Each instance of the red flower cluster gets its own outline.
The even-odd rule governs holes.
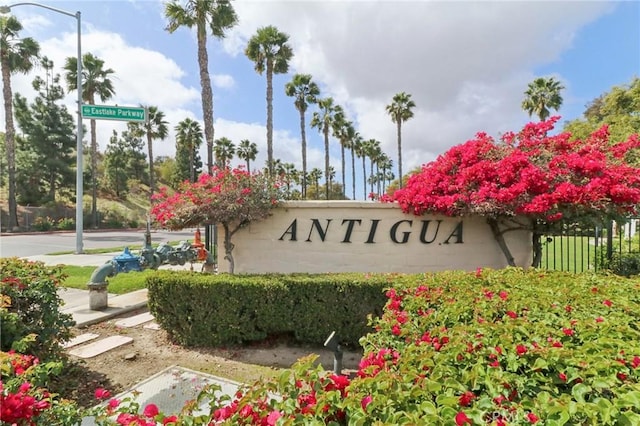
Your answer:
[[[39,399],[30,394],[31,386],[30,382],[24,382],[15,393],[10,392],[6,392],[0,380],[0,421],[4,424],[36,424],[32,421],[39,416],[42,412],[50,407],[49,397],[48,393],[44,392]]]
[[[234,222],[243,223],[267,217],[271,208],[275,207],[280,197],[278,189],[279,185],[260,173],[251,173],[241,168],[232,169],[227,168],[213,170],[211,175],[202,173],[197,182],[192,183],[187,181],[182,183],[178,191],[172,194],[165,188],[160,188],[159,192],[154,195],[154,204],[151,209],[151,214],[161,226],[171,229],[180,229],[204,223],[215,223],[228,224]]]
[[[508,133],[502,137],[502,143],[498,143],[484,133],[477,134],[476,138],[452,148],[432,162],[422,167],[422,171],[410,177],[406,186],[383,200],[398,202],[404,211],[420,215],[424,213],[436,213],[454,216],[473,214],[492,217],[522,215],[550,222],[569,216],[602,213],[620,213],[633,212],[640,201],[640,173],[637,167],[625,161],[631,152],[640,147],[640,141],[635,135],[621,143],[610,143],[606,125],[584,140],[572,140],[569,133],[547,136],[559,117],[553,117],[546,122],[529,124],[519,133]]]
[[[400,354],[394,350],[384,348],[376,352],[371,352],[367,354],[367,356],[362,359],[359,364],[359,370],[357,374],[360,377],[373,377],[383,370],[388,370],[391,365],[396,365],[400,357]]]

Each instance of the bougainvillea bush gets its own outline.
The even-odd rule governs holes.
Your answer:
[[[640,425],[640,281],[614,277],[513,270],[426,274],[410,285],[401,285],[390,289],[384,315],[373,322],[378,331],[362,339],[365,353],[354,379],[322,372],[307,362],[268,385],[255,388],[235,400],[218,414],[217,420],[227,419],[229,424],[259,424],[270,416],[281,419],[281,424],[397,424],[464,425],[581,424],[588,425]],[[266,391],[282,396],[269,405]]]
[[[416,214],[435,213],[453,216],[479,215],[487,218],[487,222],[511,266],[516,266],[503,237],[510,229],[527,229],[534,233],[534,266],[538,265],[541,255],[540,234],[548,227],[563,219],[567,221],[586,220],[598,222],[607,219],[614,219],[635,212],[640,200],[640,169],[637,162],[640,139],[636,133],[624,141],[610,141],[607,125],[602,127],[583,140],[572,138],[570,132],[549,135],[559,117],[554,117],[545,122],[528,124],[518,133],[506,132],[498,142],[485,133],[478,133],[475,138],[452,148],[432,162],[423,166],[420,172],[411,176],[405,186],[382,200],[397,202],[404,211]]]
[[[281,184],[260,172],[251,173],[241,168],[214,168],[211,175],[203,173],[195,183],[184,181],[175,193],[171,194],[165,186],[154,197],[151,215],[160,226],[174,230],[203,225],[218,224],[224,228],[224,239],[225,257],[229,262],[230,268],[229,272],[233,273],[232,243],[231,238],[236,231],[254,221],[267,218],[282,198]]]

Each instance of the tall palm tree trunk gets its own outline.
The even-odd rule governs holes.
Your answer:
[[[153,149],[153,145],[151,132],[147,132],[147,140],[149,160],[149,169],[150,191],[150,198],[152,198],[154,193],[155,181],[154,170]]]
[[[271,59],[267,59],[266,68],[266,73],[267,87],[266,91],[267,113],[267,146],[268,168],[270,177],[274,177],[273,150],[273,104],[272,106],[273,98],[273,89],[272,85],[273,73],[273,63]]]
[[[2,58],[2,69],[3,93],[5,112],[5,143],[8,171],[7,169],[9,192],[8,196],[9,220],[6,228],[10,231],[19,226],[17,212],[15,162],[15,133],[13,121],[12,95],[9,63],[3,51]]]
[[[324,134],[325,156],[325,176],[326,186],[325,191],[327,201],[329,198],[330,174],[329,151],[329,130],[328,125],[324,125]]]
[[[206,22],[198,20],[197,29],[198,61],[201,87],[202,89],[202,95],[201,95],[203,115],[205,139],[207,147],[207,173],[211,175],[213,167],[214,124],[213,97],[210,78],[208,70],[208,55],[206,47]]]
[[[402,162],[402,154],[401,131],[401,123],[402,121],[400,117],[398,117],[397,124],[397,130],[398,152],[398,159],[399,181],[399,188],[403,188]]]
[[[363,180],[363,198],[366,202],[367,197],[366,190],[366,167],[365,160],[366,156],[364,155],[363,154],[362,160]]]
[[[374,167],[373,158],[371,158],[370,161],[370,173],[369,177],[370,181],[370,193],[373,193],[374,191]]]
[[[302,145],[302,198],[306,200],[306,189],[307,181],[306,183],[307,175],[307,154],[305,122],[305,113],[301,109],[300,114],[301,141]]]
[[[97,196],[97,144],[96,121],[92,119],[90,122],[91,144],[90,152],[91,170],[91,180],[92,202],[92,228],[98,228]],[[91,105],[95,105],[95,99],[90,100]]]
[[[195,182],[195,171],[194,156],[194,152],[195,148],[192,143],[191,145],[190,143],[189,150],[190,148],[189,157],[190,178],[190,182]]]
[[[352,199],[354,200],[356,199],[355,192],[355,188],[356,186],[355,181],[356,177],[355,168],[355,156],[354,149],[352,146],[351,150],[352,180]]]
[[[344,197],[346,198],[346,186],[345,165],[345,152],[344,145],[345,144],[341,143],[341,157],[342,177],[342,192]]]

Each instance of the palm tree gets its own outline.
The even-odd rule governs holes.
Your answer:
[[[550,109],[558,110],[563,103],[563,99],[559,92],[565,88],[561,83],[552,77],[548,78],[541,77],[536,79],[528,85],[528,89],[524,92],[525,98],[522,103],[522,108],[528,113],[530,117],[535,113],[541,121],[545,121],[550,115]]]
[[[11,75],[17,73],[28,73],[36,62],[38,58],[40,48],[38,43],[32,38],[20,38],[19,33],[23,28],[20,22],[13,16],[0,16],[0,62],[3,86],[3,96],[5,112],[5,148],[7,159],[7,168],[9,192],[8,197],[9,218],[8,229],[12,230],[19,226],[17,211],[16,188],[16,163],[15,156],[16,152],[15,133],[13,118],[13,98],[11,84]]]
[[[374,139],[371,139],[365,142],[365,153],[368,158],[369,156],[370,164],[370,180],[369,178],[370,186],[370,193],[374,193],[373,185],[375,177],[374,172],[374,165],[379,157],[382,153],[380,146],[380,142]]]
[[[393,166],[393,160],[387,155],[384,153],[380,159],[379,165],[382,172],[382,185],[381,192],[384,193],[386,192],[386,184],[387,180],[391,181],[393,179],[393,175],[391,171]]]
[[[82,98],[84,102],[93,105],[96,103],[96,96],[103,102],[111,98],[115,94],[112,82],[109,77],[115,72],[110,68],[104,69],[104,61],[89,53],[82,55]],[[97,146],[96,123],[96,119],[90,119],[90,125],[91,145],[90,150],[91,172],[92,202],[92,222],[93,227],[97,227],[97,178],[98,157]],[[64,68],[67,87],[70,90],[77,90],[77,57],[67,57]]]
[[[197,43],[197,51],[201,89],[201,98],[205,138],[207,146],[207,171],[210,175],[213,165],[214,124],[213,107],[213,96],[208,68],[207,36],[209,31],[215,38],[220,39],[225,38],[225,32],[236,25],[238,20],[234,8],[229,0],[187,0],[184,8],[179,0],[171,0],[165,4],[165,15],[169,21],[166,29],[170,34],[183,26],[190,28],[196,27]]]
[[[189,118],[186,118],[175,127],[177,142],[189,150],[189,174],[191,182],[195,182],[195,173],[194,154],[196,150],[198,150],[202,143],[203,139],[202,130],[198,122]]]
[[[356,198],[355,192],[356,190],[356,179],[355,162],[355,158],[358,144],[362,145],[362,138],[360,134],[353,127],[353,134],[350,138],[348,145],[351,152],[352,181],[352,196],[354,201]]]
[[[317,103],[320,110],[320,112],[314,112],[311,121],[311,127],[316,128],[324,134],[325,160],[325,175],[326,187],[325,189],[327,201],[329,198],[329,140],[329,133],[334,121],[334,115],[336,111],[336,107],[333,103],[333,98],[329,97],[330,98],[319,99]]]
[[[366,160],[369,141],[365,141],[359,136],[354,143],[354,148],[355,154],[359,157],[357,158],[362,158],[363,183],[363,199],[365,200],[367,199],[366,186],[367,179],[366,178],[366,165],[365,160]]]
[[[285,94],[291,97],[295,97],[294,105],[300,114],[300,123],[302,150],[302,198],[306,198],[307,155],[306,134],[305,113],[309,104],[315,103],[320,91],[316,83],[311,80],[311,75],[307,74],[295,74],[291,82],[285,84]]]
[[[322,171],[318,168],[313,168],[309,174],[309,178],[313,183],[314,181],[315,189],[315,199],[318,199],[319,193],[319,181],[322,177]]]
[[[287,198],[291,198],[291,183],[296,184],[298,180],[299,174],[295,167],[294,163],[285,163],[282,165],[283,177],[287,188],[286,192]]]
[[[334,117],[333,130],[333,134],[339,140],[341,149],[342,182],[343,195],[346,199],[346,176],[345,153],[345,149],[351,149],[352,140],[355,134],[355,130],[351,121],[347,121],[343,110],[340,106],[336,106],[336,113]],[[353,159],[353,150],[352,152],[352,161]]]
[[[227,168],[230,162],[233,158],[236,153],[235,146],[231,140],[225,137],[214,140],[215,164],[220,168]]]
[[[411,95],[404,92],[399,92],[392,99],[392,103],[386,106],[387,113],[391,116],[392,122],[396,123],[397,127],[397,137],[398,159],[398,171],[400,183],[398,187],[402,188],[402,154],[401,131],[402,123],[412,118],[414,114],[412,110],[416,105],[411,99]]]
[[[153,145],[153,140],[156,139],[164,140],[168,134],[168,123],[165,119],[165,114],[155,106],[146,106],[140,105],[147,110],[147,121],[143,123],[136,123],[131,126],[133,133],[133,135],[139,137],[146,136],[147,142],[149,161],[149,175],[150,197],[153,197],[155,186],[154,168]]]
[[[270,176],[273,176],[273,100],[273,90],[272,86],[273,74],[288,73],[289,61],[293,55],[291,47],[287,44],[289,37],[287,34],[281,32],[274,26],[258,28],[257,32],[249,41],[245,51],[246,56],[255,63],[255,71],[261,74],[266,71],[267,89],[266,88],[267,111],[267,161]]]
[[[246,162],[247,171],[250,172],[250,161],[255,161],[258,152],[256,143],[251,142],[247,139],[245,139],[240,141],[240,143],[236,151],[236,155],[241,159],[245,160]]]

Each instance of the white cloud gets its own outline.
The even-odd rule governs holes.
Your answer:
[[[381,140],[384,151],[395,159],[396,147],[395,126],[383,109],[394,94],[403,91],[410,93],[416,104],[415,117],[403,125],[404,171],[431,160],[451,146],[468,140],[479,130],[493,134],[517,128],[529,119],[520,109],[523,91],[534,76],[532,69],[556,60],[570,47],[576,31],[613,7],[603,2],[431,2],[345,1],[325,2],[237,1],[240,24],[225,42],[226,50],[236,55],[260,26],[272,25],[289,34],[295,55],[292,61],[292,72],[311,73],[323,89],[323,96],[330,95],[352,112],[361,134]]]
[[[212,85],[218,88],[227,89],[232,89],[235,85],[235,80],[232,75],[223,74],[217,74],[212,76]]]

